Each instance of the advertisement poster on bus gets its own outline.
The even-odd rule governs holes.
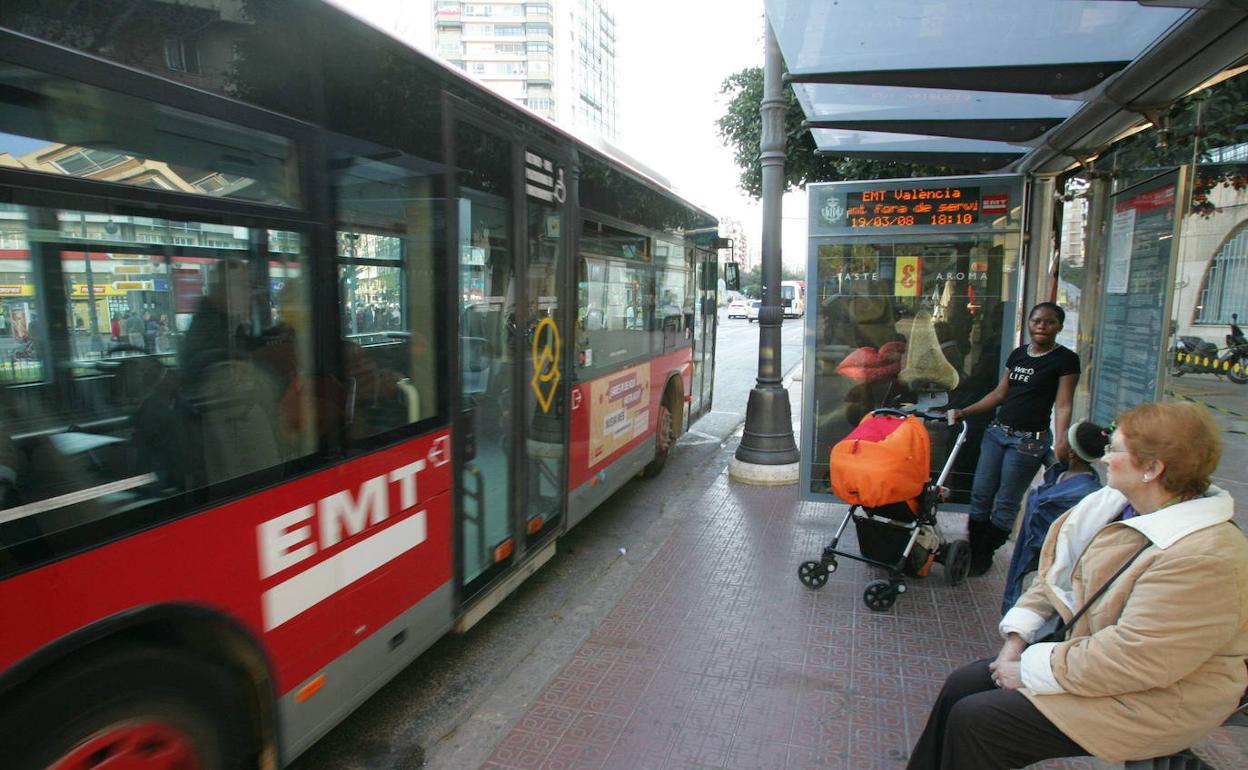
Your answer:
[[[648,365],[626,369],[591,383],[590,402],[590,436],[589,467],[594,466],[614,453],[645,432],[647,428],[650,383]]]

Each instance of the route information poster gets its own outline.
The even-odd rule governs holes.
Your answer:
[[[1158,399],[1158,379],[1162,358],[1166,353],[1163,338],[1170,264],[1176,241],[1174,237],[1177,187],[1177,172],[1170,172],[1113,197],[1113,215],[1100,317],[1094,351],[1091,419],[1106,426],[1121,412],[1133,405]]]

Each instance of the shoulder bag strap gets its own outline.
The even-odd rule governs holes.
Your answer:
[[[1069,622],[1064,625],[1065,630],[1071,629],[1079,619],[1089,608],[1108,588],[1111,584],[1127,570],[1140,555],[1152,545],[1152,541],[1147,541],[1131,558],[1127,560],[1117,572],[1107,580],[1105,584],[1091,596],[1079,610],[1074,614]]]

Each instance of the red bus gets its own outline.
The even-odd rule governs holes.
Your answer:
[[[6,768],[84,770],[112,760],[130,768],[284,766],[442,635],[471,625],[554,554],[558,538],[632,477],[659,471],[675,438],[711,406],[716,306],[715,220],[650,179],[333,8],[316,2],[177,3],[152,0],[132,14],[114,13],[110,4],[25,3],[0,5],[0,648],[0,755]]]

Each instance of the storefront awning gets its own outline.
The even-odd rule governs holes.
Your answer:
[[[766,12],[776,36],[796,94],[820,152],[831,155],[942,164],[966,169],[1055,172],[1098,154],[1117,137],[1159,115],[1179,97],[1248,60],[1248,0],[880,0],[765,0]]]

